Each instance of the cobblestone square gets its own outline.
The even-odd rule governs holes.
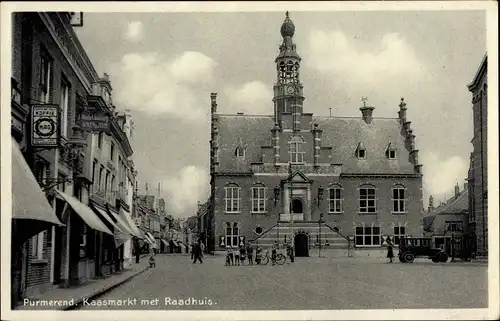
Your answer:
[[[104,309],[175,309],[196,310],[200,309],[223,310],[328,309],[377,309],[482,308],[487,307],[487,264],[455,263],[436,264],[429,261],[417,261],[412,264],[393,263],[389,264],[379,260],[355,258],[297,258],[296,262],[279,266],[224,266],[224,257],[206,257],[203,264],[193,264],[188,255],[157,255],[157,267],[151,269],[96,300],[96,306],[86,306],[81,309],[103,309],[99,304],[109,300],[138,300],[136,305],[108,306]],[[140,304],[141,300],[148,300],[149,304]]]

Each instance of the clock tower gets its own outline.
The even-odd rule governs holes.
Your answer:
[[[288,10],[285,19],[281,27],[281,34],[283,38],[283,42],[279,48],[280,51],[275,60],[277,71],[277,81],[274,86],[274,99],[273,97],[275,120],[282,127],[282,115],[288,114],[293,116],[293,126],[294,130],[300,130],[296,124],[300,123],[299,118],[303,111],[303,87],[299,79],[299,74],[301,58],[296,51],[296,46],[293,42],[292,38],[295,31],[295,27],[289,16]]]

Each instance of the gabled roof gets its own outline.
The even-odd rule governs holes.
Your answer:
[[[487,71],[487,53],[486,53],[471,83],[467,85],[468,89],[471,91],[473,91],[475,87],[479,84],[483,76]]]
[[[379,174],[414,174],[414,166],[410,161],[409,152],[405,146],[405,138],[401,133],[401,126],[397,118],[374,118],[370,124],[366,124],[362,117],[333,117],[313,116],[311,124],[317,123],[322,132],[322,147],[331,147],[331,149],[322,149],[322,155],[328,154],[331,164],[342,164],[342,172],[358,174],[362,173]],[[259,162],[262,154],[261,146],[271,146],[271,130],[274,126],[274,116],[228,115],[218,115],[218,151],[219,171],[224,172],[251,172],[251,163]],[[237,160],[234,153],[235,148],[243,142],[246,147],[246,158]],[[359,142],[363,142],[366,152],[366,159],[359,160],[355,155],[355,151]],[[396,160],[389,160],[385,153],[389,141],[397,153]],[[312,144],[307,147],[308,153],[314,153]],[[287,157],[287,151],[281,151],[281,157]]]

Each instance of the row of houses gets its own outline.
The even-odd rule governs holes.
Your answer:
[[[471,141],[473,149],[470,155],[470,164],[467,178],[467,182],[461,191],[457,182],[453,196],[434,208],[434,199],[430,196],[428,213],[424,218],[424,229],[426,236],[432,237],[434,246],[442,248],[450,254],[458,255],[465,255],[468,251],[479,257],[488,257],[488,210],[487,157],[487,55],[485,55],[471,83],[467,86],[472,95],[473,123],[473,137]]]
[[[20,12],[13,14],[11,97],[12,179],[11,303],[14,307],[22,298],[36,296],[55,287],[66,287],[83,284],[94,278],[112,275],[131,264],[134,240],[142,240],[154,244],[154,240],[148,236],[149,230],[141,231],[130,216],[136,199],[134,187],[138,173],[134,165],[131,141],[133,130],[131,115],[128,110],[121,111],[113,102],[110,75],[99,76],[73,30],[82,26],[82,13],[58,12]]]

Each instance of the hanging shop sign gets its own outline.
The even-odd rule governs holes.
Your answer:
[[[48,105],[32,105],[31,116],[32,114],[32,123],[31,140],[32,146],[41,147],[57,147],[59,139],[59,106],[55,105]]]
[[[88,107],[80,116],[80,123],[79,125],[82,130],[88,132],[92,132],[96,133],[103,132],[110,132],[110,118],[109,114],[102,110],[97,108]]]

